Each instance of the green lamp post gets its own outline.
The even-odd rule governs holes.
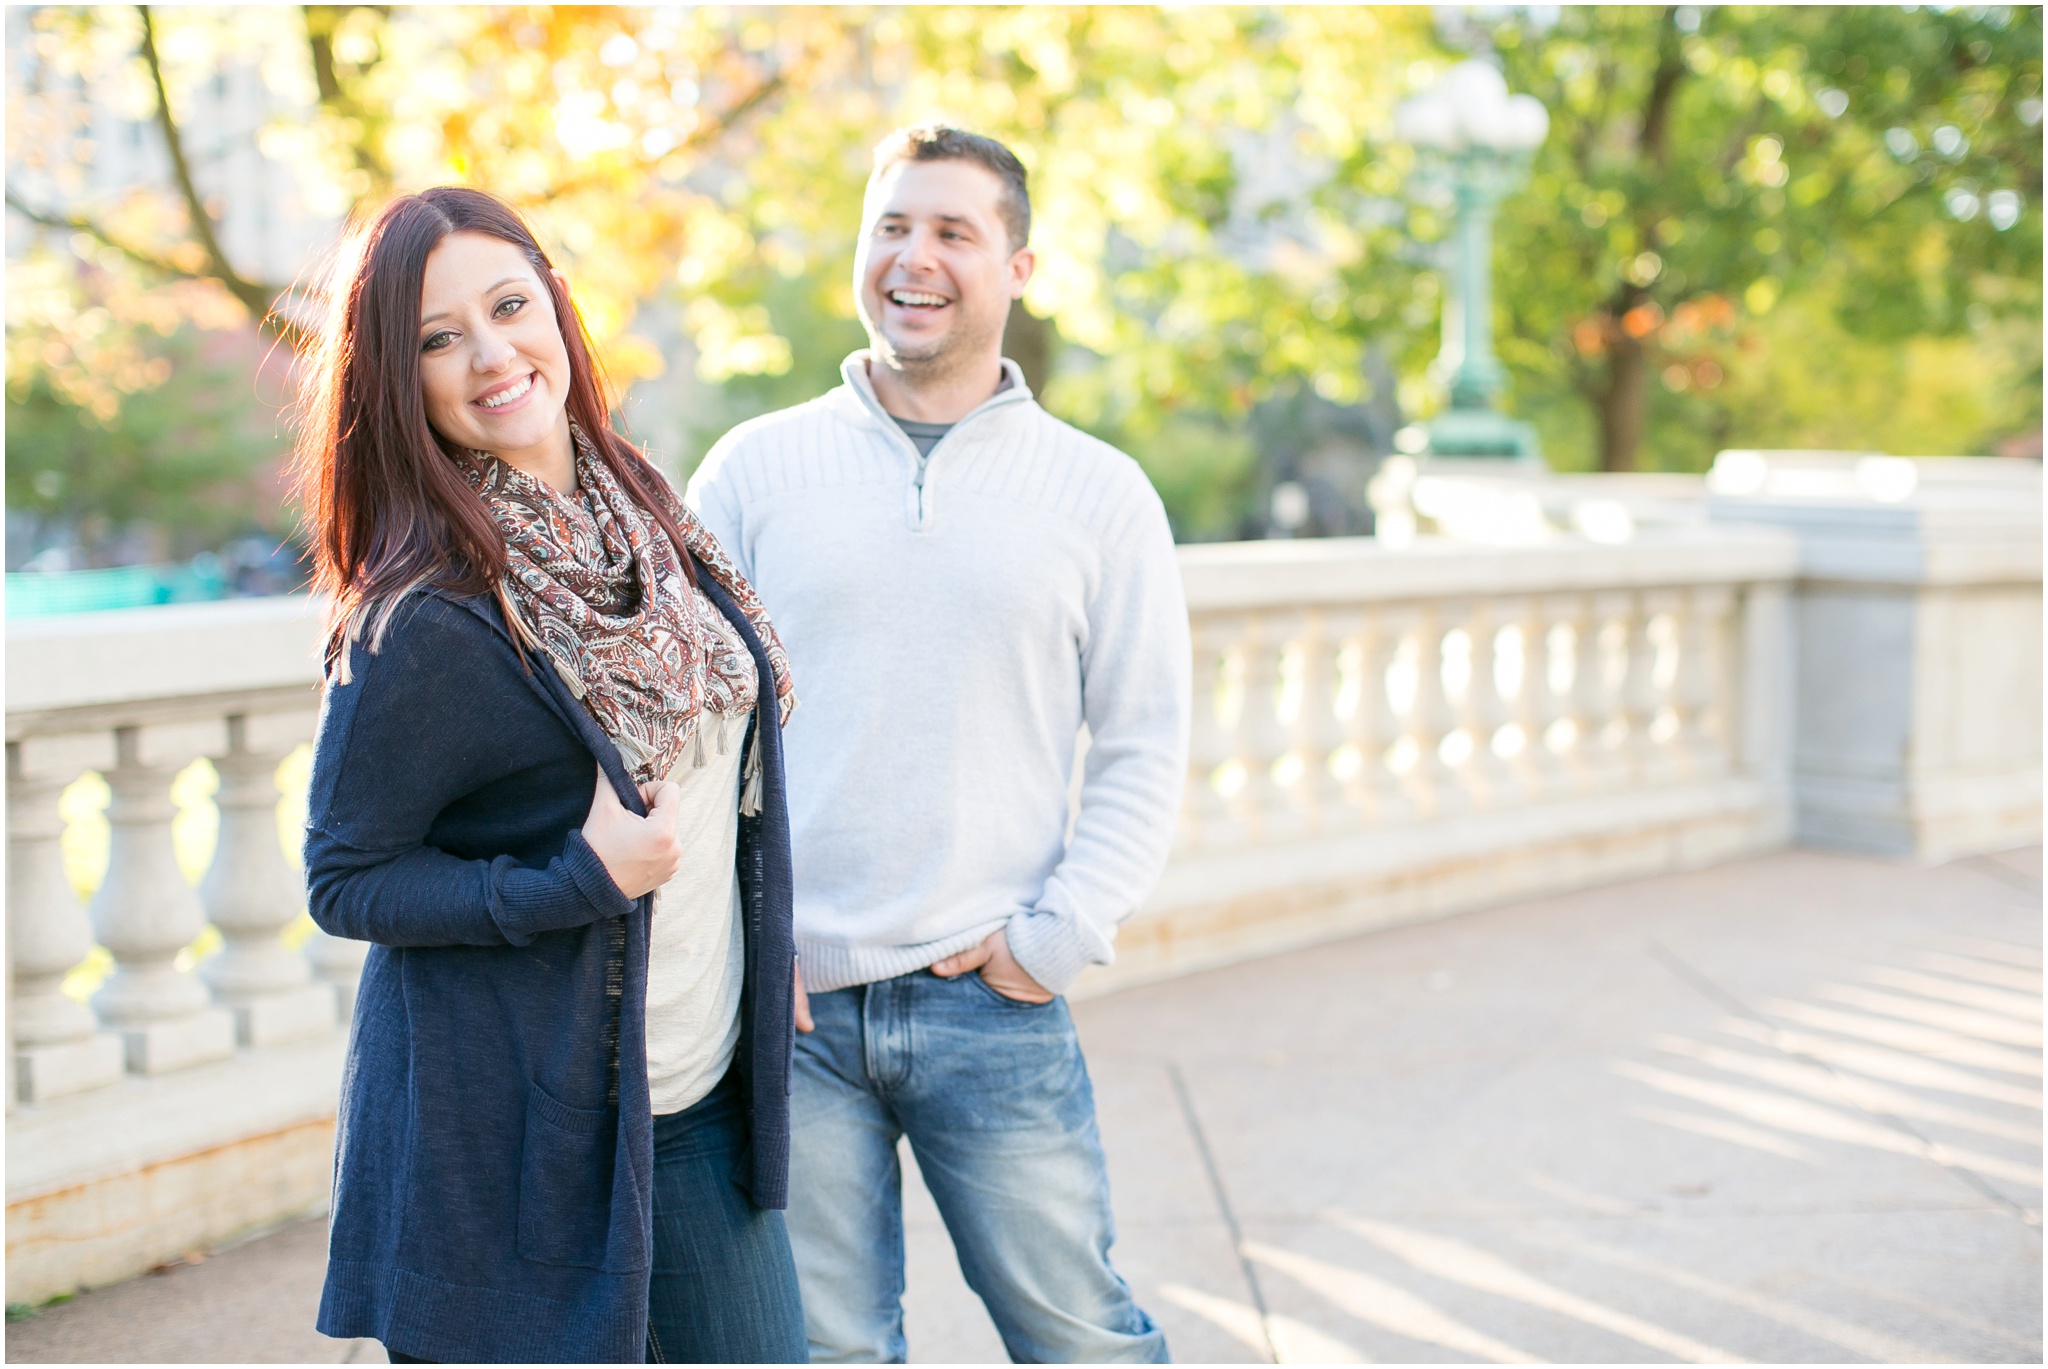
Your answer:
[[[1421,151],[1425,174],[1448,183],[1454,201],[1456,225],[1438,368],[1447,380],[1450,407],[1418,429],[1404,429],[1403,450],[1435,457],[1518,459],[1532,464],[1541,461],[1533,429],[1495,410],[1493,401],[1506,379],[1492,345],[1492,226],[1498,203],[1521,183],[1531,155],[1548,133],[1548,115],[1541,103],[1527,94],[1510,95],[1500,71],[1485,61],[1469,60],[1452,67],[1434,86],[1395,108],[1395,134]]]

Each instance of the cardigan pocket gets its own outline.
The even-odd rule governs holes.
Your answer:
[[[521,1256],[545,1264],[595,1269],[611,1273],[636,1273],[648,1266],[645,1187],[630,1156],[617,1108],[587,1109],[566,1106],[536,1084],[529,1084],[520,1180],[518,1238]]]

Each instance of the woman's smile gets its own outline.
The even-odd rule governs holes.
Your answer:
[[[499,413],[519,409],[531,395],[538,372],[529,370],[522,376],[494,387],[472,401],[473,405],[488,412]]]

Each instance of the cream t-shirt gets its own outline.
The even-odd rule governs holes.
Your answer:
[[[699,715],[699,739],[689,744],[669,777],[681,790],[676,822],[685,855],[676,875],[656,892],[651,926],[646,1011],[646,1052],[652,1112],[660,1116],[684,1110],[707,1095],[729,1068],[737,1046],[744,949],[740,893],[735,860],[743,746],[751,710],[722,714],[707,710]],[[736,634],[707,601],[699,618],[737,644]]]

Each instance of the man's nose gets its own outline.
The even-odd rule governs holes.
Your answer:
[[[905,269],[920,272],[935,270],[934,237],[928,230],[921,228],[912,228],[898,256],[898,264]]]

